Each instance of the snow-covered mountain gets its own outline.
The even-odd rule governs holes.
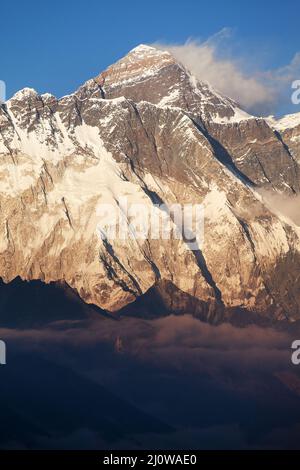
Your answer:
[[[85,301],[114,312],[152,293],[171,311],[195,313],[203,318],[221,319],[233,313],[242,316],[252,312],[278,319],[300,319],[299,259],[300,247],[300,228],[262,196],[261,188],[293,197],[299,193],[300,119],[291,128],[289,122],[257,118],[246,113],[233,101],[223,96],[206,83],[198,81],[169,53],[152,47],[141,45],[96,77],[86,82],[74,93],[59,99],[49,94],[40,95],[32,89],[25,88],[0,107],[0,202],[1,206],[0,255],[0,275],[6,283],[18,276],[25,280],[64,281],[79,293]],[[109,203],[118,208],[124,196],[130,202],[141,203],[150,208],[157,203],[203,204],[205,213],[204,242],[198,250],[191,251],[184,240],[131,239],[125,240],[101,240],[97,234],[99,203]]]

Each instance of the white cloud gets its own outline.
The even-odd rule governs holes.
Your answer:
[[[300,226],[300,195],[290,196],[273,192],[265,189],[260,189],[259,191],[265,201],[270,209],[276,214],[280,214],[288,218],[294,223],[298,226]]]
[[[225,29],[203,42],[196,40],[189,40],[183,44],[156,44],[156,46],[169,51],[200,80],[209,82],[216,90],[238,102],[243,108],[255,114],[265,114],[276,113],[278,106],[284,98],[290,100],[292,81],[300,77],[300,53],[296,54],[290,64],[275,70],[255,70],[251,73],[247,72],[247,64],[253,61],[246,57],[238,58],[224,53],[224,46],[230,37],[230,29]]]

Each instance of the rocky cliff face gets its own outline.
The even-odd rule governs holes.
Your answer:
[[[232,309],[242,315],[246,311],[278,319],[300,319],[300,291],[298,285],[299,272],[300,228],[262,198],[260,188],[292,195],[299,193],[299,128],[277,130],[275,121],[255,118],[240,110],[236,104],[213,90],[209,85],[198,81],[168,53],[146,46],[140,46],[95,78],[88,81],[74,93],[58,100],[53,95],[39,95],[32,89],[21,90],[0,108],[0,202],[1,206],[0,257],[0,276],[6,283],[18,276],[25,280],[63,281],[77,291],[82,299],[112,312],[119,311],[154,288],[167,308],[178,312],[196,310],[201,317],[222,319]],[[202,204],[204,208],[204,241],[192,252],[184,239],[109,239],[101,240],[96,231],[99,221],[99,204],[109,204],[119,210],[124,198],[130,203],[139,203],[149,208],[158,203]]]

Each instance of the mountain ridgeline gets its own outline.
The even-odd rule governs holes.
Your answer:
[[[18,277],[25,281],[36,281],[65,283],[73,289],[85,303],[92,304],[110,313],[129,312],[151,315],[151,306],[161,312],[196,313],[200,318],[220,321],[233,312],[238,316],[294,321],[300,319],[300,227],[263,196],[268,193],[296,199],[300,190],[300,115],[289,116],[279,121],[252,116],[239,108],[238,104],[214,90],[210,85],[195,78],[168,52],[141,45],[96,77],[89,80],[73,93],[60,99],[25,88],[0,107],[0,276],[6,284]],[[111,204],[117,208],[122,197],[151,208],[158,201],[165,204],[203,204],[205,217],[203,246],[191,251],[184,239],[155,239],[101,240],[96,232],[99,204]]]

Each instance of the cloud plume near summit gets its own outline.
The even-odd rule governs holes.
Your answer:
[[[256,68],[249,72],[249,62],[253,63],[253,59],[248,57],[238,57],[227,51],[231,49],[230,44],[232,34],[229,28],[224,29],[205,41],[194,39],[188,39],[184,44],[169,44],[158,42],[153,45],[157,47],[168,51],[200,80],[209,82],[213,87],[224,95],[233,99],[249,112],[258,115],[276,114],[283,103],[290,103],[291,88],[292,82],[300,77],[300,53],[296,53],[291,62],[277,69],[267,70],[269,69]],[[297,112],[296,108],[290,112]]]

